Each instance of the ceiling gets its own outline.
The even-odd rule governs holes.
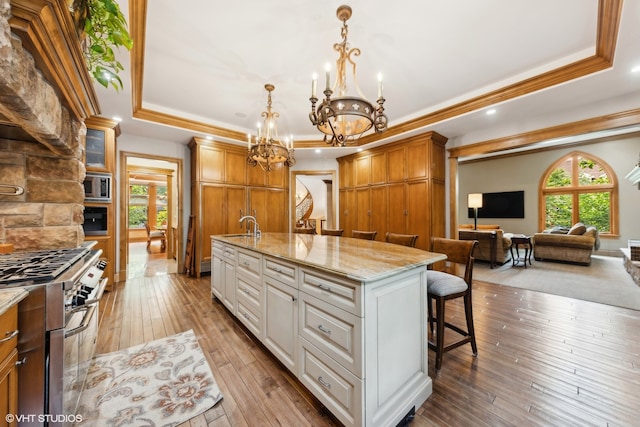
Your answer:
[[[356,58],[358,82],[363,93],[373,100],[377,94],[377,73],[384,74],[385,111],[390,123],[386,133],[361,138],[360,145],[375,145],[432,129],[449,138],[448,148],[639,107],[640,101],[640,72],[630,72],[640,65],[640,0],[618,0],[487,0],[479,1],[457,0],[439,1],[407,0],[401,3],[378,0],[351,0],[353,15],[347,23],[349,43],[363,52]],[[294,135],[297,158],[311,156],[315,147],[322,147],[324,157],[345,154],[354,148],[329,149],[321,141],[321,135],[309,122],[311,82],[312,73],[323,74],[326,62],[334,66],[337,55],[332,44],[342,41],[336,11],[341,1],[284,0],[229,2],[194,0],[186,2],[119,0],[119,4],[128,18],[135,45],[131,55],[121,51],[118,55],[126,70],[123,76],[124,90],[97,88],[102,117],[120,116],[122,135],[136,135],[186,144],[192,137],[212,135],[218,140],[246,143],[246,133],[254,133],[267,101],[266,83],[274,83],[273,110],[279,113],[278,127],[280,135]],[[492,107],[497,111],[492,116],[485,113]]]

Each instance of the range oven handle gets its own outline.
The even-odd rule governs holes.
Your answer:
[[[108,282],[108,278],[103,278],[98,286],[98,290],[94,298],[85,301],[83,305],[69,309],[68,309],[67,313],[73,313],[84,310],[85,307],[91,305],[96,305],[101,298],[106,288]]]
[[[77,327],[70,330],[65,330],[64,335],[65,338],[68,338],[77,334],[87,329],[89,325],[94,313],[97,306],[95,305],[90,305],[88,306],[84,306],[82,307],[85,311],[81,324]]]
[[[103,278],[98,286],[98,290],[94,298],[89,300],[85,300],[85,305],[90,305],[98,303],[102,296],[106,288],[108,282],[108,278]]]

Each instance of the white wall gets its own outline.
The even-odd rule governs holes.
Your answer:
[[[624,178],[636,163],[640,152],[640,137],[624,137],[619,140],[564,148],[542,152],[468,163],[459,165],[458,223],[472,223],[473,219],[467,218],[467,194],[525,190],[525,219],[478,219],[478,224],[498,224],[508,232],[529,234],[540,231],[538,227],[538,188],[542,175],[550,165],[563,156],[573,151],[579,151],[591,154],[607,163],[613,170],[616,175],[619,186],[619,215],[620,237],[601,239],[601,249],[615,251],[622,247],[626,247],[629,239],[640,238],[640,221],[638,220],[640,207],[640,190]]]

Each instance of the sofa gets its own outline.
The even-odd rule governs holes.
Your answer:
[[[584,265],[590,265],[592,252],[599,249],[599,239],[598,230],[592,226],[586,226],[582,223],[578,223],[569,228],[556,227],[545,231],[541,233],[535,233],[533,237],[534,257],[537,261],[542,261],[549,260],[566,262]]]
[[[474,256],[475,260],[485,261],[490,263],[491,268],[499,264],[501,265],[511,260],[510,250],[511,244],[510,233],[506,233],[501,229],[499,225],[478,225],[476,230],[473,229],[473,225],[468,226],[463,224],[459,227],[458,236],[459,240],[477,240],[479,243],[474,252]]]

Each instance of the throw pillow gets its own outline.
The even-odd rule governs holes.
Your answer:
[[[580,235],[584,234],[586,230],[586,226],[582,223],[575,223],[577,224],[573,225],[567,234],[570,235]]]

